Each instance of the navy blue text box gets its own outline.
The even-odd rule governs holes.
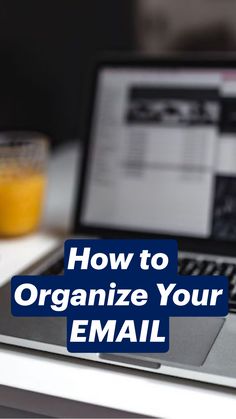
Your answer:
[[[71,240],[66,240],[64,248],[64,264],[65,270],[67,270],[69,255],[72,247],[78,248],[78,254],[82,254],[84,247],[91,247],[90,258],[96,253],[104,253],[108,256],[110,252],[116,254],[123,253],[126,255],[129,253],[135,253],[127,270],[128,271],[133,274],[138,273],[141,271],[139,254],[144,250],[148,250],[152,256],[158,253],[163,253],[167,255],[169,260],[168,266],[162,271],[158,271],[152,267],[150,261],[151,257],[148,258],[150,268],[149,271],[161,272],[170,278],[171,275],[177,273],[177,265],[178,251],[177,242],[174,240],[167,240],[145,239],[141,240],[127,239],[119,239],[121,240],[113,239],[96,240],[86,239],[75,239]],[[79,261],[75,266],[74,272],[81,271]],[[94,269],[89,264],[89,272],[93,273]],[[109,264],[103,271],[111,271]],[[119,267],[118,272],[122,271]],[[147,273],[147,270],[143,271]]]
[[[148,319],[142,318],[142,316],[135,317],[121,318],[117,319],[113,315],[108,321],[107,316],[93,316],[93,318],[84,317],[79,320],[85,321],[87,324],[84,328],[84,332],[79,334],[79,337],[86,339],[84,342],[72,342],[71,339],[72,325],[75,319],[70,317],[67,318],[67,348],[69,352],[74,353],[102,353],[106,352],[121,353],[161,353],[169,351],[169,319],[166,317],[154,320],[154,323],[158,321],[159,323],[158,334],[154,332],[154,337],[158,340],[152,342],[151,338],[153,327],[153,321]],[[114,321],[115,325],[115,331],[113,341],[109,342],[105,338],[103,342],[99,341],[97,333],[94,340],[89,341],[93,320],[98,320],[104,328],[110,321]],[[136,341],[131,341],[127,338],[122,340],[122,342],[116,342],[122,327],[126,321],[131,321],[135,326],[135,337]],[[147,330],[147,337],[145,342],[140,342],[140,337],[143,329]],[[145,324],[142,329],[143,322],[149,322],[147,329]]]
[[[169,317],[183,316],[226,316],[228,312],[228,280],[224,277],[217,277],[177,276],[177,243],[172,240],[89,240],[70,240],[65,243],[65,272],[63,276],[53,276],[49,277],[39,276],[14,277],[11,283],[12,291],[11,296],[12,314],[16,316],[67,316],[67,340],[68,350],[72,352],[164,352],[168,350],[169,344]],[[113,341],[99,341],[98,335],[91,339],[91,329],[94,333],[94,326],[96,320],[100,321],[100,327],[106,327],[106,321],[116,322],[116,327],[114,331]],[[134,322],[136,341],[131,341],[128,337],[119,342],[119,331],[128,320]],[[128,269],[115,269],[110,261],[121,253],[125,255],[133,254]],[[95,304],[88,304],[90,291],[99,289],[104,296],[101,305],[95,298]],[[150,340],[152,324],[160,320],[158,335],[166,339],[157,342]],[[164,270],[157,270],[160,261],[155,257],[159,253],[166,255],[168,262]],[[138,338],[142,328],[143,321],[149,321],[146,343]],[[78,321],[87,322],[83,331],[79,325],[77,338],[71,340],[72,332],[77,330],[75,326]],[[142,305],[133,303],[132,295],[138,290],[142,293]],[[23,305],[16,302],[16,297],[19,293],[20,285],[29,284],[21,294]],[[73,249],[74,269],[67,269],[72,247]],[[140,254],[144,251],[149,253],[145,263],[141,266]],[[126,295],[122,305],[118,304],[122,293]],[[77,259],[83,255],[83,267]],[[104,266],[102,270],[100,264]]]
[[[87,271],[76,273],[67,273],[64,277],[58,276],[44,277],[40,276],[32,277],[28,276],[14,277],[11,282],[12,292],[12,314],[16,316],[73,316],[77,319],[84,315],[88,318],[101,315],[127,318],[131,315],[137,317],[141,315],[145,318],[154,319],[161,316],[176,317],[183,317],[226,316],[228,312],[228,281],[226,277],[218,276],[171,276],[171,283],[166,280],[161,273],[156,274],[152,272],[141,272],[130,275],[129,271],[119,272],[112,272],[106,271],[92,272]],[[37,298],[29,306],[17,304],[14,297],[16,291],[21,284],[30,284],[37,292]],[[105,305],[98,305],[99,296],[95,298],[95,305],[88,305],[89,294],[91,289],[100,289],[105,290]],[[146,303],[141,306],[134,305],[131,300],[132,292],[138,289],[146,291],[147,295]],[[74,290],[82,290],[86,296],[85,305],[70,305]],[[45,297],[44,304],[39,306],[41,289],[52,290],[51,294],[57,290],[62,290],[54,300],[50,295]],[[112,283],[116,285],[113,305],[107,306],[110,287]],[[22,291],[22,299],[28,301],[32,296],[30,289]],[[118,304],[123,290],[129,292],[122,305]],[[222,294],[218,296],[215,305],[211,305],[215,300],[216,290],[222,290]],[[160,305],[165,302],[165,296],[172,287],[165,305]],[[162,295],[157,285],[163,288]],[[67,295],[62,294],[66,290]]]

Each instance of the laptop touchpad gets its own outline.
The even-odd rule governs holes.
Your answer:
[[[170,321],[170,349],[168,353],[162,354],[157,354],[159,359],[167,360],[172,362],[191,365],[200,366],[203,364],[214,342],[224,323],[224,319],[220,318],[172,318]]]
[[[142,365],[142,360],[144,361],[143,365],[150,365],[151,368],[156,363],[158,366],[158,361],[163,364],[167,362],[190,365],[193,366],[201,366],[204,362],[212,346],[224,323],[224,319],[220,318],[172,318],[170,321],[170,348],[169,352],[162,354],[158,353],[152,354],[101,354],[101,358],[112,360],[119,362],[132,363],[133,365],[137,359],[139,365]]]

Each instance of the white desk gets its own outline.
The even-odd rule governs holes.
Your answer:
[[[170,418],[218,418],[234,416],[236,409],[236,391],[174,379],[162,377],[155,374],[142,373],[124,368],[114,368],[57,356],[43,354],[36,351],[26,351],[1,345],[0,350],[0,405],[9,406],[48,415],[69,417],[74,416],[103,416],[120,417],[122,414],[114,409],[150,416]],[[23,239],[4,241],[0,241],[0,279],[1,283],[5,282],[9,277],[34,261],[58,243],[58,234],[52,233],[53,230],[62,233],[68,230],[72,211],[72,199],[75,186],[75,170],[79,159],[74,147],[71,147],[57,154],[50,163],[48,196],[46,204],[42,232]],[[108,411],[101,408],[102,406],[114,410]],[[51,233],[44,232],[50,227]]]

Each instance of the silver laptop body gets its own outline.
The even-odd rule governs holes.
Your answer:
[[[236,264],[236,61],[227,61],[166,59],[157,60],[136,58],[132,59],[105,60],[97,65],[92,75],[90,100],[86,107],[86,124],[84,138],[84,156],[78,189],[79,193],[75,217],[73,236],[143,238],[177,238],[179,247],[179,274],[224,274],[229,277],[230,289],[230,315],[226,318],[171,318],[170,329],[170,351],[164,354],[69,354],[66,349],[66,329],[65,318],[14,318],[10,312],[10,288],[9,283],[0,289],[0,342],[95,361],[155,372],[162,374],[236,387]],[[28,274],[53,274],[62,272],[63,250],[61,246],[29,269]]]

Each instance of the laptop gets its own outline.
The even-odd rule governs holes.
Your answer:
[[[14,318],[10,312],[10,287],[7,283],[0,291],[0,342],[109,364],[149,371],[154,373],[236,387],[236,142],[236,61],[199,60],[174,58],[146,59],[138,58],[104,60],[96,65],[90,81],[90,92],[86,115],[83,161],[78,188],[78,196],[73,235],[77,237],[126,238],[177,238],[179,249],[179,261],[178,270],[180,275],[226,275],[229,280],[230,299],[229,304],[230,314],[225,318],[173,318],[170,322],[170,351],[164,354],[69,354],[66,348],[66,323],[64,318]],[[63,274],[63,245],[28,270],[27,274]]]

